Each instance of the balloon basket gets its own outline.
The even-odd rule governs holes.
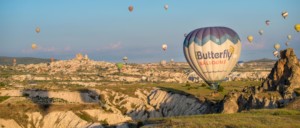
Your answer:
[[[215,84],[211,84],[210,87],[212,90],[216,90],[217,91],[219,87],[219,84],[217,83]]]

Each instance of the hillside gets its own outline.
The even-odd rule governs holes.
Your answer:
[[[0,65],[12,65],[13,59],[15,58],[17,60],[17,64],[35,64],[42,63],[46,63],[50,62],[50,59],[38,58],[28,57],[12,57],[0,56]]]

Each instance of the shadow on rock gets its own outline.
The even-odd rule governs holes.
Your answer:
[[[42,110],[42,112],[47,112],[47,111],[51,105],[54,101],[54,99],[53,98],[49,98],[49,94],[48,90],[34,89],[24,89],[26,90],[22,90],[22,94],[23,96],[28,98],[34,103],[38,105],[40,110]]]

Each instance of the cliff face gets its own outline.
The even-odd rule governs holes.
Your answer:
[[[44,109],[47,111],[52,106],[63,105],[70,105],[75,104],[83,106],[94,104],[98,106],[97,108],[93,108],[73,110],[52,110],[46,113],[36,112],[28,112],[24,111],[25,117],[29,117],[25,121],[28,126],[19,125],[22,127],[35,127],[39,128],[54,127],[100,127],[105,124],[116,125],[121,124],[124,122],[135,120],[145,120],[149,118],[177,116],[201,114],[210,113],[210,103],[206,101],[202,101],[188,94],[179,94],[162,90],[154,87],[152,90],[145,90],[139,89],[134,92],[134,94],[127,94],[107,89],[105,90],[99,90],[95,89],[91,90],[71,91],[56,91],[34,90],[3,90],[0,92],[0,96],[11,96],[11,98],[0,104],[11,104],[26,103],[31,102],[42,107],[46,105],[51,106],[49,107]],[[0,125],[6,126],[22,124],[18,119],[14,120],[5,116],[0,123]],[[22,106],[26,107],[28,106],[24,105]]]
[[[227,94],[224,98],[221,103],[220,112],[225,113],[233,113],[238,112],[244,110],[256,108],[274,108],[283,107],[295,99],[296,95],[295,90],[296,88],[300,88],[300,65],[298,59],[295,54],[292,48],[287,49],[280,52],[281,57],[280,58],[273,67],[271,72],[261,86],[253,87],[255,86],[244,88],[241,92],[233,91]]]

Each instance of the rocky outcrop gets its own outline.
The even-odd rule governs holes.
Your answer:
[[[283,107],[295,99],[296,96],[295,89],[300,87],[300,65],[298,60],[292,48],[288,48],[288,49],[281,51],[281,57],[276,63],[271,72],[261,86],[253,86],[244,88],[241,92],[236,91],[232,91],[227,94],[224,98],[221,103],[220,112],[225,113],[233,113],[238,112],[244,110],[259,108],[274,108]]]

